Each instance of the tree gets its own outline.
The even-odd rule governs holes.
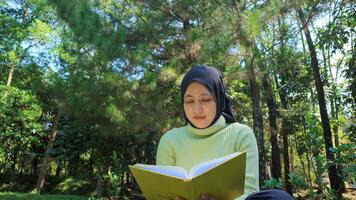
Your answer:
[[[40,146],[42,138],[44,137],[44,132],[43,132],[40,118],[42,113],[42,110],[36,97],[29,92],[29,91],[18,89],[14,87],[1,85],[0,88],[0,109],[0,128],[1,136],[0,134],[1,150],[1,155],[2,159],[0,163],[2,165],[2,169],[4,173],[13,175],[16,174],[16,166],[18,166],[18,161],[24,159],[28,160],[37,155],[31,154],[31,146]]]
[[[44,158],[43,156],[43,161],[40,167],[40,172],[37,181],[36,188],[36,192],[39,193],[40,193],[44,185],[45,181],[45,177],[47,173],[49,167],[50,161],[50,154],[53,148],[53,145],[57,135],[58,131],[58,127],[61,116],[60,110],[56,116],[53,123],[46,148]]]
[[[271,82],[268,77],[267,79],[267,74],[265,74],[263,78],[263,84],[265,91],[266,98],[268,109],[270,128],[270,135],[271,133],[270,139],[272,150],[271,173],[272,177],[278,180],[281,176],[281,166],[280,151],[278,139],[277,115],[278,115],[277,111],[278,109],[274,96],[271,84]]]
[[[320,76],[319,67],[316,50],[310,34],[308,23],[305,18],[304,12],[301,7],[298,10],[298,15],[301,21],[303,30],[306,38],[310,54],[311,60],[311,67],[313,70],[313,75],[317,91],[320,113],[322,119],[322,123],[324,135],[325,148],[326,154],[327,159],[334,163],[335,158],[333,154],[328,150],[333,147],[332,140],[330,124],[327,110],[326,106],[325,95],[323,87],[323,83]],[[335,163],[328,167],[328,171],[331,188],[337,192],[341,197],[342,192],[340,176],[339,178],[337,170]]]
[[[293,193],[292,185],[288,177],[290,173],[290,165],[289,150],[289,146],[288,135],[292,133],[291,125],[290,120],[289,122],[288,116],[284,116],[282,120],[282,135],[283,147],[284,173],[284,177],[285,187],[287,192],[292,195]],[[282,75],[280,78],[280,81],[276,81],[277,87],[280,88],[279,91],[279,95],[280,99],[283,109],[287,110],[289,109],[287,92],[287,88],[282,86],[285,86],[286,82],[285,80],[285,76]],[[281,45],[280,50],[280,54],[281,56],[285,56],[286,52],[285,52],[287,48],[285,46],[286,35],[287,31],[285,27],[283,15],[282,13],[282,19],[279,20],[280,37]],[[288,63],[284,57],[284,59],[282,58],[280,63],[283,67],[287,67]]]
[[[264,135],[263,130],[263,115],[260,103],[260,92],[259,87],[257,82],[255,64],[256,66],[256,61],[254,57],[253,50],[255,48],[254,38],[249,37],[249,32],[243,27],[247,27],[247,23],[243,13],[246,5],[242,3],[237,3],[235,7],[237,14],[237,25],[236,29],[238,41],[241,47],[241,48],[245,49],[245,63],[248,73],[250,88],[253,112],[253,129],[256,136],[257,140],[259,155],[259,164],[260,174],[259,178],[260,186],[263,182],[263,180],[267,179],[266,167],[265,156]]]

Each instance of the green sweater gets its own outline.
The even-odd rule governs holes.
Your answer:
[[[236,122],[228,125],[222,115],[215,124],[205,129],[197,129],[189,125],[182,127],[172,129],[162,136],[158,147],[156,165],[164,165],[179,166],[188,171],[195,165],[201,162],[220,157],[235,152],[247,152],[245,183],[245,194],[236,199],[240,200],[244,199],[250,194],[259,190],[258,150],[256,140],[252,130],[247,126]]]

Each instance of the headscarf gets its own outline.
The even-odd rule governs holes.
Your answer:
[[[235,122],[235,120],[230,103],[227,97],[225,92],[225,88],[221,72],[213,67],[203,65],[199,65],[192,68],[184,77],[181,84],[181,95],[182,105],[184,102],[184,95],[186,90],[190,83],[196,81],[204,85],[208,90],[214,98],[216,103],[217,109],[215,117],[211,124],[209,126],[213,124],[218,120],[221,115],[225,118],[226,122],[230,123]],[[184,117],[187,122],[194,127],[195,127],[188,119],[184,111]]]

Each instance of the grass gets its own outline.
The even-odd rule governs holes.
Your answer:
[[[85,197],[69,195],[55,195],[41,194],[43,195],[28,193],[19,193],[3,192],[5,193],[0,193],[0,199],[3,200],[88,200],[89,198],[90,197]]]

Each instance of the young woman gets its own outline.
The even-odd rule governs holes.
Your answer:
[[[186,126],[172,129],[162,136],[158,147],[156,165],[169,165],[182,167],[188,171],[195,165],[201,162],[224,156],[231,153],[238,152],[247,152],[245,183],[245,189],[244,194],[236,199],[253,199],[266,194],[259,192],[259,187],[258,150],[256,140],[252,130],[247,126],[239,123],[235,121],[229,101],[225,93],[225,89],[221,72],[212,67],[206,66],[195,66],[184,77],[181,84],[181,96],[183,104],[184,117],[187,122]],[[215,199],[202,193],[201,199]],[[274,192],[267,191],[267,195]],[[266,200],[272,198],[262,198]]]

